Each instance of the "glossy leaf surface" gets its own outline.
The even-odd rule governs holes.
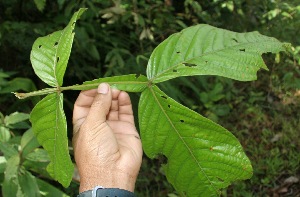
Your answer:
[[[32,128],[35,135],[38,141],[44,148],[48,152],[51,161],[49,165],[47,166],[47,170],[52,177],[66,187],[69,185],[73,174],[74,167],[70,158],[68,147],[67,128],[66,120],[65,115],[63,109],[63,94],[59,93],[54,93],[48,95],[37,104],[32,111],[30,115],[30,120],[32,123]]]
[[[227,187],[233,181],[240,179],[246,179],[252,177],[252,167],[239,142],[230,132],[217,124],[178,103],[169,97],[160,90],[156,86],[152,86],[144,91],[140,99],[139,110],[140,131],[144,150],[147,155],[152,158],[160,154],[166,155],[168,161],[164,168],[168,180],[175,188],[179,192],[188,196],[219,196],[219,189]]]
[[[53,87],[57,87],[61,86],[63,82],[63,78],[67,65],[71,51],[74,36],[74,32],[73,32],[76,22],[82,14],[86,9],[79,9],[79,11],[75,12],[72,18],[67,26],[63,30],[57,31],[47,36],[38,38],[34,43],[32,49],[30,57],[33,68],[37,76],[42,80],[49,85]]]
[[[164,81],[180,76],[203,75],[215,75],[222,76],[242,81],[256,80],[256,73],[260,68],[267,69],[267,68],[261,56],[264,53],[271,52],[275,53],[285,49],[285,45],[274,38],[261,35],[257,32],[243,33],[237,33],[207,25],[201,24],[184,29],[178,33],[172,35],[158,46],[153,52],[148,63],[147,70],[147,78],[156,83]]]
[[[116,88],[120,90],[131,92],[141,92],[146,88],[148,83],[148,79],[143,75],[139,75],[131,74],[129,75],[125,75],[110,77],[96,79],[91,81],[87,81],[85,82],[77,88],[75,87],[72,89],[83,90],[87,90],[95,88],[97,88],[99,84],[105,82],[110,84],[110,86]]]

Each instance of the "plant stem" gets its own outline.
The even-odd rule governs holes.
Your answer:
[[[93,84],[84,84],[78,85],[78,84],[70,86],[62,87],[45,88],[45,89],[35,91],[26,93],[23,93],[13,92],[17,98],[22,99],[24,99],[33,96],[38,96],[53,93],[57,92],[59,93],[65,90],[85,90],[94,89],[98,87],[99,83],[95,83]],[[105,82],[111,85],[113,84],[117,84],[119,82]]]
[[[57,88],[48,88],[40,90],[27,93],[23,93],[13,92],[17,98],[22,99],[24,99],[28,97],[35,96],[43,95],[52,93],[57,92],[59,92],[59,89]]]

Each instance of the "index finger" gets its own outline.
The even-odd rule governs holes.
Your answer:
[[[85,119],[89,112],[91,106],[93,102],[94,98],[97,94],[97,89],[91,89],[93,90],[81,91],[78,97],[75,102],[74,106],[73,115],[73,124],[78,124],[78,121],[82,121]]]
[[[127,92],[121,91],[119,95],[118,94],[119,114],[119,120],[124,121],[126,121],[132,124],[134,124],[134,119],[132,105],[130,98]]]

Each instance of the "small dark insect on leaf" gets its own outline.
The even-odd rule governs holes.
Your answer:
[[[238,40],[234,38],[232,38],[232,40],[238,43]]]
[[[173,69],[173,72],[177,72],[177,70],[175,69]]]
[[[242,52],[245,52],[245,49],[238,49]]]
[[[196,64],[188,63],[183,63],[185,67],[186,66],[189,67],[193,67],[198,66]]]
[[[181,120],[179,121],[183,123],[184,121],[185,120]]]

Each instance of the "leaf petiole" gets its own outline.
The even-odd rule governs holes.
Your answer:
[[[70,86],[63,87],[59,87],[47,88],[31,92],[25,93],[23,93],[13,92],[16,97],[20,99],[24,99],[29,97],[36,96],[45,95],[57,92],[59,92],[59,93],[65,90],[85,90],[96,89],[98,86],[100,82],[101,81],[98,82],[97,81],[90,83],[86,83],[79,85],[78,84]],[[139,90],[131,90],[127,88],[121,87],[120,85],[124,86],[125,85],[129,85],[127,86],[134,85],[132,86],[138,85],[146,87],[148,83],[148,81],[112,81],[106,80],[108,81],[103,80],[101,83],[105,82],[114,87],[115,85],[118,89],[133,92],[140,92],[144,89],[142,88]]]
[[[23,93],[13,92],[16,97],[20,99],[23,99],[34,96],[37,96],[49,94],[57,92],[61,92],[65,90],[85,90],[97,88],[98,84],[83,84],[81,85],[75,85],[63,87],[59,87],[47,88],[31,92],[25,93]]]
[[[52,93],[57,92],[59,92],[59,89],[57,88],[46,88],[44,89],[31,92],[25,93],[12,92],[16,97],[20,99],[24,99],[32,96],[38,96]]]

